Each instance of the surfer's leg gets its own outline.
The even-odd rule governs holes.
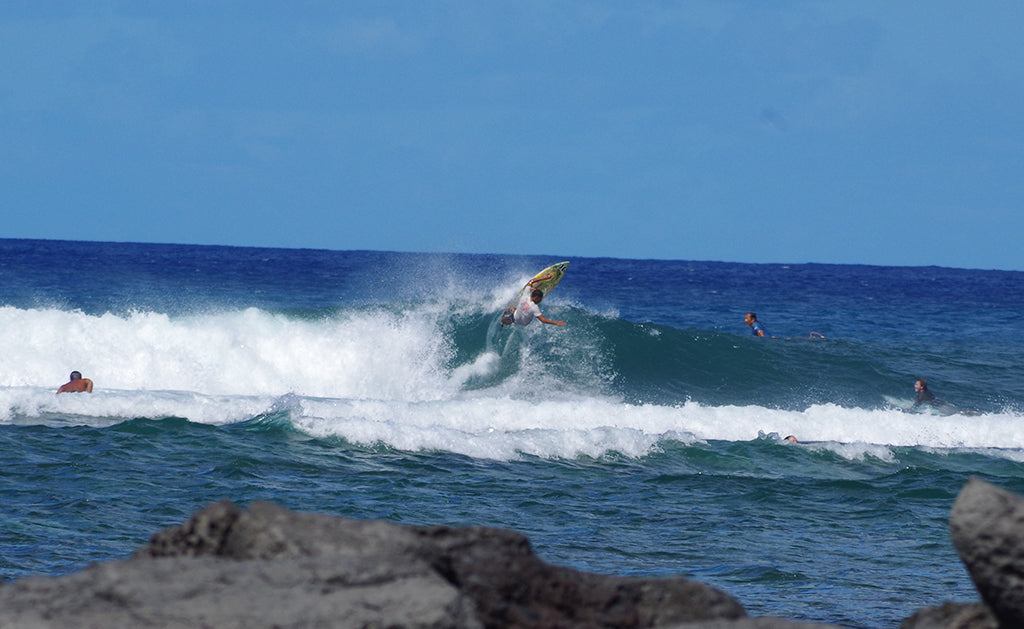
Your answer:
[[[505,326],[510,325],[514,322],[513,313],[514,315],[515,307],[511,305],[503,314],[501,318],[501,324]]]

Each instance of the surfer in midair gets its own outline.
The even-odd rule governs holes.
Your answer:
[[[506,326],[514,323],[523,326],[527,325],[535,318],[543,323],[560,326],[565,326],[566,322],[552,320],[543,316],[538,306],[544,297],[544,292],[538,289],[534,289],[528,295],[525,293],[517,306],[511,306],[502,314],[501,323]],[[536,283],[550,279],[550,274],[537,278],[531,279],[526,286],[531,289]]]
[[[512,318],[515,324],[523,326],[527,325],[535,318],[543,323],[559,326],[565,326],[566,322],[552,320],[547,318],[542,315],[538,305],[544,297],[544,292],[535,288],[527,298],[522,299],[512,314]]]

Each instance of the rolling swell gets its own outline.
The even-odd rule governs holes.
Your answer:
[[[458,318],[450,331],[453,348],[452,365],[457,368],[490,351],[500,356],[499,367],[489,378],[475,381],[468,388],[485,390],[527,370],[542,368],[545,373],[556,376],[565,389],[583,394],[604,394],[632,404],[678,405],[691,401],[707,406],[758,406],[798,411],[819,403],[867,409],[886,408],[885,395],[909,399],[918,364],[945,361],[950,370],[970,368],[956,365],[957,353],[938,350],[925,355],[913,342],[806,338],[761,339],[737,333],[629,321],[620,317],[601,315],[573,306],[549,307],[550,315],[567,320],[568,326],[557,330],[535,325],[525,331],[501,330],[496,337],[492,327],[494,313],[478,313]],[[1006,405],[985,390],[972,388],[969,381],[946,386],[960,404],[983,410],[1002,411]],[[1008,373],[989,373],[989,378],[1010,377]],[[528,362],[523,361],[523,348],[528,348]]]
[[[798,410],[814,404],[830,403],[867,408],[877,407],[881,401],[878,393],[888,379],[880,375],[886,371],[885,367],[867,357],[868,348],[849,343],[806,339],[760,339],[716,331],[676,328],[651,324],[636,324],[614,319],[598,326],[606,337],[613,356],[612,365],[617,375],[616,383],[625,399],[661,404],[675,404],[690,400],[709,406],[752,405]]]

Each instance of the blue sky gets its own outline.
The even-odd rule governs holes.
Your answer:
[[[1022,2],[757,1],[269,2],[260,0],[40,2],[22,0],[0,6],[0,204],[4,218],[0,237],[187,243],[282,247],[740,261],[931,265],[1024,270],[1019,240],[1024,233],[1024,8]]]

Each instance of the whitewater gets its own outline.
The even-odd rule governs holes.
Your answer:
[[[1009,449],[1024,449],[1024,424],[1017,413],[991,413],[966,423],[963,417],[905,413],[895,408],[847,408],[834,404],[814,404],[800,410],[744,405],[711,406],[687,400],[671,405],[622,402],[601,389],[601,364],[573,368],[597,373],[573,374],[575,382],[597,382],[568,391],[551,369],[533,368],[529,348],[522,349],[514,375],[484,389],[467,388],[467,383],[491,377],[502,368],[502,356],[493,349],[454,369],[450,364],[454,351],[446,334],[451,312],[441,304],[422,304],[406,310],[370,309],[334,313],[327,319],[293,318],[256,309],[179,317],[149,312],[91,315],[76,311],[0,308],[0,339],[8,359],[0,370],[0,406],[8,423],[26,423],[70,414],[98,426],[140,417],[177,417],[220,426],[284,411],[294,426],[317,437],[337,436],[359,444],[386,443],[401,450],[443,449],[473,457],[509,459],[522,455],[571,458],[616,452],[639,458],[667,439],[686,443],[702,440],[745,441],[765,434],[798,435],[802,441],[831,442],[844,453],[884,455],[884,446],[904,446]],[[56,378],[71,365],[86,365],[89,374],[102,374],[102,396],[55,396]],[[563,332],[537,329],[513,330],[555,353],[579,342],[570,330],[563,338],[537,338]],[[48,381],[55,385],[43,388],[32,384]]]

